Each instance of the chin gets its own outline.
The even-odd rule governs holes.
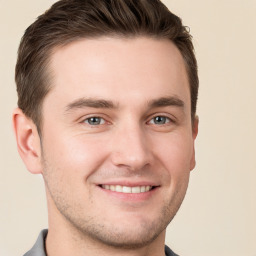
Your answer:
[[[141,227],[134,227],[132,230],[131,228],[127,229],[122,229],[122,227],[118,227],[118,229],[107,230],[103,228],[100,233],[95,230],[90,235],[93,239],[108,246],[115,247],[115,248],[132,249],[138,249],[143,247],[146,246],[159,237],[162,232],[165,228],[165,226],[157,229],[151,227],[151,230],[149,230],[149,226],[148,224],[146,229],[141,229]],[[88,228],[86,232],[88,236]]]
[[[104,244],[111,247],[127,249],[137,249],[142,248],[150,244],[155,240],[159,238],[164,240],[165,230],[167,226],[171,220],[174,215],[170,213],[169,209],[165,209],[165,210],[161,212],[161,218],[159,214],[157,218],[146,218],[131,216],[125,219],[121,218],[120,219],[116,216],[115,220],[109,220],[105,219],[104,221],[100,223],[98,218],[90,218],[90,221],[84,221],[76,219],[75,223],[72,223],[75,228],[79,230],[86,240],[86,237],[91,239],[97,243]]]

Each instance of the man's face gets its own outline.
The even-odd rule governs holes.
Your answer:
[[[164,237],[164,230],[177,211],[184,197],[188,183],[190,170],[194,168],[194,140],[196,135],[192,128],[190,106],[190,92],[184,64],[180,53],[170,41],[145,38],[128,39],[108,38],[98,38],[98,39],[78,41],[56,50],[52,56],[50,67],[53,77],[53,87],[45,99],[43,106],[42,150],[42,168],[47,190],[50,216],[63,220],[70,229],[77,230],[86,236],[109,245],[134,247],[146,244],[157,237]]]

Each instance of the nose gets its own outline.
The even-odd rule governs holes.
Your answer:
[[[150,142],[146,135],[145,131],[138,125],[130,126],[120,130],[116,131],[115,135],[112,141],[112,150],[111,157],[112,163],[116,166],[126,167],[128,169],[134,171],[142,170],[142,169],[151,164],[152,160],[152,152],[150,146]]]

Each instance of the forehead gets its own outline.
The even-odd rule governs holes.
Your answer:
[[[183,59],[178,49],[170,40],[164,39],[156,39],[139,37],[137,38],[114,38],[102,37],[94,39],[84,39],[74,42],[62,47],[57,48],[51,56],[50,69],[53,76],[53,86],[52,91],[48,94],[57,97],[61,97],[68,101],[78,98],[85,97],[97,97],[109,99],[124,103],[128,100],[151,100],[152,96],[159,97],[174,95],[185,97],[183,100],[189,100],[189,86],[187,76]]]

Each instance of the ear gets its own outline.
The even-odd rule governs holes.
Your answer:
[[[195,140],[197,136],[198,132],[199,118],[200,117],[196,116],[193,122],[192,127],[192,133],[193,145],[193,149],[192,156],[190,164],[190,170],[193,170],[194,169],[196,164],[195,155]]]
[[[36,126],[32,120],[25,115],[21,109],[18,108],[13,111],[13,126],[16,138],[17,145],[19,153],[21,157],[27,168],[31,173],[36,174],[42,173],[41,160],[41,153],[40,138]]]

